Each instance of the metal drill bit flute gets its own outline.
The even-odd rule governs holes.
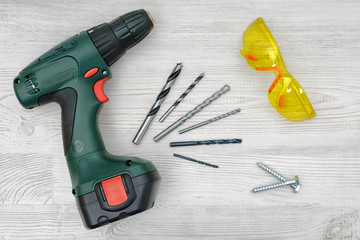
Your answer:
[[[170,142],[170,147],[191,146],[200,145],[204,145],[221,144],[235,144],[240,143],[243,141],[240,139],[221,139],[219,140],[211,140],[197,141],[193,141],[175,142]]]
[[[167,135],[175,129],[182,124],[187,120],[207,106],[211,104],[211,103],[222,95],[230,90],[230,86],[226,85],[224,87],[207,99],[202,103],[196,107],[191,111],[186,114],[186,115],[179,119],[177,121],[161,132],[161,133],[154,137],[154,141],[156,142],[158,141]]]
[[[159,120],[161,122],[163,122],[165,119],[177,106],[187,95],[196,85],[203,77],[204,75],[204,73],[201,73],[195,80],[187,89],[175,102],[165,113]]]
[[[181,130],[178,132],[181,134],[195,129],[208,124],[216,121],[227,117],[231,115],[235,114],[241,111],[240,109],[236,109],[236,110],[223,114],[211,119],[205,121],[189,127]]]
[[[173,156],[184,159],[190,161],[204,165],[209,166],[215,168],[220,168],[216,165],[205,162],[201,161],[188,157],[178,154],[174,153]]]
[[[177,63],[176,67],[173,70],[171,74],[168,78],[165,85],[159,95],[157,96],[156,101],[147,115],[145,119],[133,140],[133,143],[138,144],[140,143],[144,135],[151,123],[157,112],[159,111],[160,107],[166,96],[169,92],[176,79],[180,73],[183,66],[182,63]]]

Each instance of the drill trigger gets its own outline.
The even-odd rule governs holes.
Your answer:
[[[97,99],[102,103],[105,103],[110,100],[109,99],[105,94],[103,88],[104,85],[106,81],[110,79],[109,77],[106,77],[102,79],[97,81],[94,85],[93,88],[94,93]]]

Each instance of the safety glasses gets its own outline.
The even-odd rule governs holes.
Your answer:
[[[287,71],[278,46],[274,38],[262,18],[257,18],[245,31],[243,37],[243,48],[245,49],[240,51],[241,55],[246,59],[248,64],[254,69],[260,71],[273,71],[276,73],[276,77],[268,91],[268,97],[271,104],[278,112],[286,118],[292,121],[301,121],[313,118],[316,114],[308,98],[303,89],[297,81]]]

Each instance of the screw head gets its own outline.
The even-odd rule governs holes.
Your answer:
[[[295,182],[296,183],[291,186],[295,186],[293,189],[294,193],[296,193],[300,191],[301,187],[300,181],[298,176],[295,176],[294,178]]]

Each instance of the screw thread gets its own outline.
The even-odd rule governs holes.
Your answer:
[[[259,162],[258,161],[257,165],[275,177],[281,180],[282,182],[286,182],[287,180],[287,179],[267,166],[266,165]],[[290,185],[291,188],[295,190],[296,188],[296,186],[294,185]]]
[[[287,180],[287,179],[283,177],[283,176],[271,169],[267,166],[259,162],[258,161],[257,165],[272,175],[277,178],[284,182],[288,181]]]
[[[282,187],[294,184],[296,184],[296,181],[298,181],[298,177],[296,175],[294,180],[286,181],[287,182],[274,183],[276,184],[267,185],[255,188],[250,191],[254,193],[258,192],[272,189],[273,189]]]
[[[282,183],[278,183],[270,185],[259,187],[253,189],[252,192],[254,193],[258,192],[272,189],[277,188],[283,187],[287,185],[283,182]]]

